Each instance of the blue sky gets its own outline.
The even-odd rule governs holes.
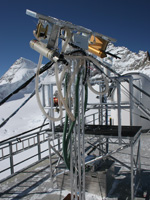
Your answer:
[[[83,26],[92,30],[106,35],[117,39],[116,46],[124,46],[130,49],[130,50],[138,53],[139,50],[150,51],[150,0],[92,0],[76,0],[72,1],[66,0],[22,0],[1,0],[0,3],[0,78],[19,57],[24,57],[31,60],[36,63],[38,62],[38,53],[34,52],[29,46],[29,41],[34,38],[32,33],[36,26],[37,20],[33,18],[26,15],[26,9],[32,10],[42,14],[52,16],[64,20],[69,21],[75,24]]]

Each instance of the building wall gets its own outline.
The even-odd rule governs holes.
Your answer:
[[[133,96],[132,94],[133,100],[132,121],[132,125],[137,126],[142,126],[142,128],[143,130],[148,129],[150,129],[150,121],[143,118],[147,116],[145,114],[139,110],[134,102],[141,102],[144,106],[144,107],[149,109],[150,111],[150,98],[145,95],[141,92],[135,88],[133,88]],[[150,94],[150,78],[144,74],[140,73],[129,73],[123,75],[132,75],[133,79],[133,83],[145,91],[149,94]],[[121,86],[121,102],[124,102],[129,101],[129,95],[127,94],[127,90],[129,90],[129,84],[127,83],[122,83],[123,86]],[[121,111],[121,117],[122,125],[130,125],[130,116],[129,109],[124,110],[123,108]],[[111,116],[113,124],[113,125],[117,125],[118,123],[118,116],[117,111],[116,109],[112,109],[111,112]],[[117,100],[117,90],[115,89],[113,96],[113,102],[116,102]]]

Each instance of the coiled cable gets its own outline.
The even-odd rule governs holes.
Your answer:
[[[58,68],[58,63],[55,63],[55,71],[56,83],[58,91],[58,96],[59,96],[62,103],[69,117],[72,121],[75,121],[75,118],[69,108],[62,94],[60,81],[59,80],[58,73],[59,75]],[[63,70],[63,76],[65,74],[65,70]]]
[[[102,95],[106,94],[109,90],[109,86],[108,81],[106,78],[105,76],[104,78],[103,74],[101,79],[104,81],[105,89],[102,91],[96,91],[92,86],[88,77],[87,83],[90,90],[94,93],[98,95]]]

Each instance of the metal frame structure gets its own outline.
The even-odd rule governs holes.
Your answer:
[[[141,129],[140,127],[138,131],[134,136],[134,137],[129,135],[125,137],[122,136],[122,131],[121,114],[121,110],[124,109],[129,109],[130,124],[129,124],[132,128],[132,119],[133,99],[133,95],[132,97],[133,91],[133,80],[132,76],[121,76],[123,77],[118,77],[112,78],[116,84],[117,92],[117,102],[109,103],[111,102],[101,103],[98,105],[92,104],[92,107],[95,109],[100,107],[102,110],[105,105],[108,109],[114,109],[114,108],[118,110],[118,136],[111,136],[113,135],[107,136],[99,134],[98,137],[100,137],[104,140],[106,140],[107,141],[103,143],[105,146],[105,151],[102,150],[103,146],[101,149],[99,145],[99,150],[103,153],[100,157],[95,159],[102,159],[106,157],[110,157],[120,163],[127,168],[130,169],[131,175],[131,199],[134,199],[140,180],[141,163],[140,162],[140,139]],[[112,154],[116,153],[116,152],[124,149],[125,148],[130,148],[131,155],[130,160],[130,167],[111,156]],[[127,102],[122,102],[121,95],[121,87],[124,87],[120,84],[123,82],[127,82],[129,85],[129,92],[128,90],[129,96],[129,101]],[[116,151],[108,152],[109,146],[109,144],[113,144],[112,143],[117,145],[119,144],[120,146]],[[134,155],[134,151],[136,143],[138,143],[137,153],[137,157],[135,162]],[[106,126],[108,123],[108,119],[106,119]],[[137,174],[139,179],[137,182]],[[112,141],[112,139],[115,139],[115,142]],[[127,90],[126,87],[125,90]],[[108,117],[108,115],[105,116]]]
[[[36,39],[30,41],[31,48],[40,53],[36,76],[36,93],[37,101],[41,110],[50,121],[50,127],[52,130],[49,134],[48,142],[49,146],[50,168],[51,179],[53,180],[61,173],[65,173],[62,169],[63,162],[68,169],[70,169],[71,191],[71,200],[76,199],[85,200],[85,166],[88,164],[104,158],[109,157],[114,153],[129,147],[131,148],[131,166],[123,165],[131,170],[131,199],[134,199],[136,189],[134,183],[135,175],[140,173],[140,127],[133,127],[132,119],[133,99],[133,86],[147,95],[150,96],[135,85],[134,86],[132,76],[122,76],[119,74],[104,62],[99,61],[87,53],[89,52],[101,58],[105,58],[108,54],[116,58],[120,58],[117,56],[105,51],[109,42],[115,41],[114,39],[92,31],[80,26],[48,16],[48,17],[26,9],[26,14],[35,18],[38,19],[37,29],[33,32]],[[42,86],[42,91],[43,107],[41,106],[39,97],[38,80],[39,72],[43,56],[49,59],[55,66],[56,83],[61,104],[59,106],[61,110],[62,106],[66,111],[66,119],[63,132],[63,122],[60,122],[60,127],[56,127],[54,122],[50,120],[56,121],[54,117],[53,90],[54,84]],[[84,87],[87,84],[94,93],[99,95],[99,104],[88,105],[88,109],[98,109],[98,117],[97,132],[93,131],[92,137],[89,137],[88,130],[85,123],[85,98],[84,94],[86,90]],[[88,63],[92,63],[95,69],[99,71],[103,80],[103,83],[99,83],[99,92],[93,88],[90,82],[90,76],[88,72]],[[97,157],[85,163],[87,142],[93,152],[92,144],[100,151]],[[66,92],[66,100],[64,100],[61,90],[62,81],[66,72],[70,75],[70,86],[72,90],[65,88]],[[124,130],[128,127],[123,126],[121,119],[121,113],[122,109],[128,109],[130,114],[129,133]],[[117,109],[118,122],[116,127],[108,125],[108,119],[109,109]],[[106,94],[111,94],[110,87],[111,82],[113,87],[117,90],[117,102],[109,102]],[[128,97],[126,102],[122,102],[122,82],[128,83],[128,89],[125,88]],[[116,150],[110,151],[109,148],[110,140],[115,139],[115,144],[120,146]],[[57,163],[55,169],[53,169],[52,162],[52,152],[55,152],[58,157],[56,159]],[[63,72],[59,81],[58,68],[58,64],[63,65]],[[136,161],[134,161],[134,151],[138,140],[137,157]],[[139,106],[147,116],[150,111],[145,111],[141,105]],[[111,77],[108,71],[113,73],[116,77]],[[44,88],[48,86],[48,91],[46,94]],[[44,109],[48,109],[49,116],[47,115]],[[48,103],[46,106],[46,95],[48,98]],[[62,45],[60,48],[58,41],[60,41]],[[76,77],[81,74],[81,79]],[[99,137],[96,141],[92,138]],[[58,148],[55,148],[55,143],[57,143]],[[73,105],[71,105],[71,99],[73,99]],[[105,84],[105,89],[103,92],[103,87]],[[91,140],[95,143],[90,144]],[[75,79],[78,82],[75,84]],[[56,139],[56,132],[58,132]],[[61,146],[61,139],[63,143]],[[83,80],[83,74],[85,75]],[[74,109],[74,115],[72,112]],[[62,138],[61,131],[63,134]]]
[[[103,134],[98,134],[96,135],[97,139],[97,143],[99,143],[99,139],[97,138],[101,137],[104,141],[105,140],[102,145],[106,146],[107,142],[110,146],[110,144],[114,144],[116,147],[115,151],[114,149],[108,152],[103,150],[102,150],[101,146],[97,147],[103,154],[96,158],[95,159],[94,161],[107,158],[109,157],[119,163],[123,166],[130,170],[131,176],[131,199],[133,200],[135,197],[140,181],[141,166],[140,159],[140,147],[141,141],[140,143],[141,128],[139,127],[137,132],[132,136],[122,136],[120,142],[120,138],[117,136],[113,136],[112,134],[108,135],[107,136],[102,133]],[[121,151],[128,148],[129,150],[130,148],[130,165],[127,165],[114,157],[112,155]],[[90,139],[91,138],[87,139],[90,141],[89,144],[90,145],[94,147],[97,144],[93,145],[92,143]],[[86,163],[85,164],[85,165],[90,163],[93,162],[93,160]],[[120,146],[117,148],[118,144]],[[138,150],[137,151],[137,152],[134,151]],[[91,137],[93,136],[92,134]],[[137,147],[136,145],[137,143]]]
[[[62,129],[59,130],[55,129],[55,124],[50,121],[50,127],[52,127],[52,132],[49,133],[49,147],[50,168],[50,172],[54,187],[56,186],[55,181],[56,181],[56,177],[67,172],[70,174],[71,186],[71,200],[79,198],[81,200],[85,200],[85,166],[97,160],[104,159],[108,157],[118,162],[131,171],[131,199],[133,200],[135,196],[139,183],[141,165],[140,162],[140,140],[141,128],[139,127],[138,131],[134,135],[130,134],[124,136],[122,135],[123,127],[119,118],[118,122],[117,131],[117,135],[107,134],[109,135],[104,135],[100,132],[95,136],[96,140],[93,139],[93,135],[87,135],[86,132],[85,125],[84,106],[84,90],[81,79],[79,94],[80,97],[78,101],[79,105],[78,115],[75,128],[74,126],[74,135],[73,133],[70,145],[70,173],[63,164],[62,148],[61,144],[62,136]],[[106,110],[107,109],[118,109],[118,116],[121,116],[121,109],[129,109],[130,115],[130,125],[132,128],[132,92],[133,88],[131,76],[124,76],[126,77],[112,78],[112,80],[115,80],[117,88],[117,96],[118,94],[117,102],[112,103],[108,102],[103,103],[101,99],[99,105],[88,104],[88,108],[93,109],[98,109],[97,113],[93,114],[93,125],[95,122],[95,115],[98,114],[98,124],[101,124],[100,114],[99,112],[104,106]],[[51,112],[51,116],[54,116],[53,93],[54,92],[53,88],[55,85],[55,83],[51,83],[48,85],[46,84],[42,86],[42,92],[43,106]],[[85,143],[94,148],[97,141],[98,145],[96,147],[99,151],[99,155],[93,160],[85,163]],[[126,148],[130,148],[131,155],[130,156],[130,166],[129,166],[112,156],[114,154],[121,151]],[[127,81],[129,84],[129,102],[121,102],[121,94],[120,85],[122,81]],[[57,163],[54,169],[52,163],[52,162],[52,152],[55,152],[57,156]],[[110,151],[109,148],[110,143],[111,144],[119,145],[119,147],[114,150]],[[50,104],[46,107],[45,100],[45,95],[50,99]],[[59,148],[57,146],[57,149],[53,146],[56,141],[56,134],[58,143],[60,143]],[[105,119],[106,126],[109,127],[108,123],[108,115],[104,115],[107,119]],[[45,93],[44,88],[47,87],[48,95]],[[137,147],[136,161],[134,153]],[[62,128],[63,121],[61,121],[60,125]],[[53,138],[53,143],[50,142]],[[138,144],[138,147],[135,145]]]
[[[78,114],[76,124],[73,131],[75,133],[71,135],[70,146],[70,168],[71,190],[71,198],[73,199],[78,197],[79,195],[79,199],[84,200],[85,200],[85,160],[84,153],[85,155],[84,140],[84,127],[85,123],[84,110],[84,92],[85,94],[84,88],[82,84],[83,80],[81,75],[80,83],[80,87],[78,91],[78,97],[79,95],[78,104],[80,105],[78,108]],[[56,187],[55,181],[57,176],[69,170],[64,170],[64,165],[62,168],[61,165],[63,160],[62,153],[62,141],[62,134],[60,134],[56,140],[56,136],[55,123],[50,121],[50,127],[52,131],[48,134],[49,155],[50,165],[50,176],[53,183],[53,187]],[[56,86],[56,83],[44,84],[43,82],[42,89],[42,95],[43,107],[48,110],[49,113],[50,111],[51,116],[54,116],[54,105],[53,100],[54,86]],[[58,157],[58,161],[55,167],[55,169],[53,169],[52,160],[52,155],[54,151]],[[57,143],[55,142],[60,143],[57,147],[57,149],[53,147],[54,143]],[[63,122],[64,121],[61,121],[61,126]],[[51,141],[52,141],[53,138],[53,145]],[[83,69],[84,71],[84,65],[83,67],[82,71]],[[72,87],[75,87],[74,84]],[[75,88],[71,89],[75,90]],[[71,100],[72,96],[70,96]],[[47,96],[48,101],[46,99]],[[47,105],[46,100],[48,103]]]
[[[85,166],[96,161],[110,156],[114,153],[129,147],[131,148],[131,199],[134,199],[135,188],[134,183],[135,174],[140,174],[140,128],[133,134],[124,134],[123,128],[126,128],[122,125],[121,118],[121,110],[124,108],[129,109],[130,117],[130,127],[132,127],[132,119],[133,95],[132,97],[133,90],[132,77],[119,75],[118,73],[109,66],[88,54],[89,52],[103,59],[108,54],[117,58],[119,57],[106,51],[106,47],[110,41],[112,42],[116,40],[77,25],[48,16],[45,16],[27,9],[25,13],[39,20],[37,27],[33,32],[36,39],[30,40],[30,47],[40,54],[38,65],[37,67],[35,92],[40,109],[49,120],[48,144],[49,148],[50,170],[50,177],[54,184],[56,176],[65,171],[62,168],[63,160],[70,171],[71,187],[71,200],[76,199],[85,200]],[[42,85],[42,92],[43,108],[40,102],[38,85],[40,68],[42,63],[43,56],[51,60],[50,68],[55,62],[55,68],[56,82],[61,103],[62,103],[70,119],[66,123],[70,125],[74,122],[73,131],[71,130],[65,142],[67,148],[64,150],[69,152],[66,159],[62,143],[62,129],[60,128],[59,133],[56,134],[56,125],[51,119],[55,121],[54,117],[53,88],[55,84],[51,83],[51,84]],[[88,62],[92,64],[96,70],[100,72],[106,89],[103,94],[103,84],[99,83],[99,92],[97,93],[93,90],[98,95],[100,100],[98,105],[95,105],[89,109],[98,109],[98,127],[101,128],[105,125],[107,134],[100,129],[95,132],[93,130],[94,136],[98,137],[97,141],[94,141],[93,137],[86,137],[88,130],[86,132],[85,115],[85,84],[86,82],[92,91],[92,87],[90,83],[90,77],[87,64]],[[66,100],[63,99],[61,89],[62,80],[60,81],[58,76],[58,64],[63,65],[63,74],[62,79],[68,69],[71,78],[73,77],[71,84],[72,90],[67,91]],[[117,131],[110,131],[108,124],[108,109],[112,109],[110,108],[117,109],[118,121]],[[100,151],[97,157],[89,161],[85,162],[85,158],[86,154],[85,149],[85,144],[92,148],[92,145],[98,142],[98,146],[95,147]],[[109,90],[109,85],[112,81],[117,89],[117,102],[109,103],[106,95],[104,103],[104,94],[108,94]],[[121,93],[122,82],[126,82],[129,83],[128,95],[130,99],[126,102],[122,102]],[[115,139],[115,143],[120,147],[113,151],[109,151],[109,146],[111,138]],[[13,160],[12,156],[13,152],[12,145],[10,142],[9,148],[11,165],[13,165]],[[138,140],[137,158],[134,162],[134,147]],[[56,155],[56,165],[53,169],[52,160],[52,155],[54,151]],[[112,77],[104,72],[104,68],[118,76],[116,77]],[[80,82],[77,89],[75,87],[75,80],[80,80],[76,77],[80,74],[81,76]],[[38,147],[38,151],[40,151],[40,139],[38,135],[37,139]],[[74,104],[71,106],[71,99],[74,99]],[[89,145],[89,140],[95,142]],[[149,111],[142,110],[149,115]],[[64,125],[61,119],[60,126]],[[40,152],[37,158],[41,159]],[[11,168],[11,173],[14,173],[13,168]],[[75,110],[74,115],[72,114],[72,110]],[[43,110],[47,108],[47,113]],[[104,144],[106,144],[105,151],[104,150]],[[45,88],[47,88],[47,92],[45,92]],[[59,45],[59,40],[62,46]],[[85,75],[83,81],[83,74]],[[104,111],[106,112],[104,117]]]

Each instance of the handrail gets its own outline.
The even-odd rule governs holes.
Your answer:
[[[45,123],[47,124],[42,125],[14,136],[4,140],[0,142],[0,161],[2,162],[7,159],[9,160],[10,166],[9,165],[5,166],[7,168],[2,168],[1,166],[0,173],[0,174],[8,172],[8,170],[10,170],[7,176],[12,175],[21,169],[15,170],[16,165],[19,168],[18,166],[25,162],[30,160],[36,157],[36,161],[34,159],[34,163],[35,162],[39,161],[45,157],[40,156],[44,153],[46,158],[49,154],[48,144],[47,142],[48,140],[48,133],[52,131],[50,128],[46,128],[43,130],[41,130],[41,128],[48,125],[50,123]],[[36,148],[36,150],[34,154],[30,154],[22,160],[20,161],[14,162],[14,157],[17,156],[25,151],[32,149],[32,148]],[[89,123],[93,122],[98,119],[96,116],[99,113],[97,112],[95,113],[90,114],[86,116],[85,115],[85,119],[92,116],[92,119]],[[42,145],[46,146],[44,143],[47,143],[46,149],[41,149]],[[38,129],[40,130],[35,132],[34,131]],[[2,178],[4,177],[0,178],[0,179],[4,179]],[[32,163],[31,161],[30,164]]]
[[[48,139],[47,136],[47,131],[50,129],[47,129],[40,132],[37,132],[29,134],[25,136],[24,134],[19,134],[20,138],[12,137],[11,140],[4,141],[3,144],[1,141],[0,148],[0,160],[1,162],[7,159],[9,160],[10,166],[5,166],[8,168],[5,168],[1,166],[0,173],[0,174],[9,170],[8,174],[12,174],[11,175],[15,173],[15,167],[21,164],[26,162],[26,161],[36,157],[36,161],[40,161],[43,153],[47,152],[46,156],[48,156],[48,147],[41,149],[42,144],[46,142],[46,144]],[[37,148],[34,151],[36,152],[29,152],[29,155],[28,155],[21,161],[14,162],[14,158],[19,155],[24,156],[24,154],[20,155],[25,151],[33,148]],[[30,163],[31,165],[31,162]]]
[[[24,135],[33,131],[43,127],[47,125],[49,125],[49,123],[47,123],[41,126],[39,126],[35,128],[29,130],[21,133],[17,135],[11,137],[4,140],[0,141],[0,145],[4,143],[5,142],[7,142],[11,140],[11,139],[15,139],[20,136]]]

